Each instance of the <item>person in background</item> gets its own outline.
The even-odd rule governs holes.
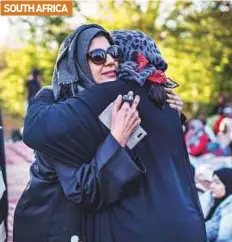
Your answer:
[[[217,135],[217,138],[221,148],[224,150],[225,155],[230,155],[231,151],[230,145],[232,141],[232,107],[226,107],[224,112],[225,114],[227,110],[228,112],[225,117],[221,122],[219,127],[219,131]],[[230,111],[230,115],[229,113]]]
[[[215,129],[217,133],[216,137],[216,141],[210,140],[211,141],[208,145],[207,148],[208,152],[212,153],[218,156],[227,156],[231,155],[231,151],[232,131],[232,107],[228,105],[223,110],[221,115],[218,120],[215,124],[214,129]]]
[[[213,129],[215,134],[219,134],[218,133],[220,130],[220,125],[223,119],[227,117],[228,118],[232,118],[232,106],[231,104],[227,104],[222,110],[221,114],[218,117],[215,122]]]
[[[195,156],[199,156],[204,154],[207,153],[207,146],[209,139],[204,129],[204,125],[201,120],[191,120],[189,124],[189,129],[187,132],[185,136],[187,146],[189,154]]]
[[[204,214],[206,223],[206,227],[207,237],[209,242],[231,242],[232,240],[232,180],[232,168],[222,168],[213,172],[213,177],[212,182],[210,186],[210,190],[204,194],[200,200],[202,204],[206,209],[203,209]]]
[[[26,86],[27,90],[27,94],[28,104],[30,104],[30,103],[34,97],[38,92],[41,88],[42,83],[41,72],[40,70],[35,68],[35,69],[32,70],[32,78],[27,81]]]
[[[203,113],[199,115],[199,120],[203,123],[204,129],[205,132],[208,137],[209,141],[212,142],[217,142],[217,139],[215,134],[214,133],[212,128],[207,122],[206,116]]]
[[[210,114],[210,116],[215,115],[220,115],[222,114],[222,110],[223,110],[226,104],[227,100],[226,95],[222,93],[218,98],[218,100],[216,105],[213,109]]]

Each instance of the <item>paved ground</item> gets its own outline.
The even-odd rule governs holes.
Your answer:
[[[19,142],[12,144],[8,144],[5,146],[6,164],[8,189],[9,203],[8,230],[9,228],[8,238],[8,242],[12,242],[13,218],[13,216],[16,204],[29,179],[29,169],[31,162],[33,159],[33,151],[26,146],[23,142]]]

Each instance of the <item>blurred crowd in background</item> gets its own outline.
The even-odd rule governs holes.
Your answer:
[[[230,98],[226,98],[226,95],[221,95],[218,100],[218,102],[211,112],[209,116],[205,119],[201,118],[191,120],[187,122],[184,128],[187,147],[190,155],[197,157],[207,154],[213,154],[216,156],[228,156],[232,155],[232,103],[229,102]]]
[[[193,168],[195,180],[199,196],[205,219],[208,241],[232,241],[232,108],[231,97],[223,94],[219,96],[217,103],[208,117],[204,119],[203,118],[193,119],[185,123],[184,129],[186,142],[191,164]]]

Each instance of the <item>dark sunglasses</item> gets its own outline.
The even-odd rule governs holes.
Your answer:
[[[95,49],[88,53],[87,54],[87,59],[89,59],[94,63],[97,65],[101,65],[105,63],[107,58],[107,54],[111,55],[112,58],[116,61],[120,61],[122,57],[122,53],[118,45],[111,45],[107,50],[101,49]]]

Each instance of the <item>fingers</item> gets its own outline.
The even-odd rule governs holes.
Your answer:
[[[140,101],[140,97],[137,95],[136,95],[131,106],[132,111],[133,110],[136,110]]]
[[[167,93],[167,101],[168,103],[172,103],[178,105],[183,106],[183,102],[181,98],[179,96],[169,95]]]
[[[120,112],[122,116],[122,117],[126,117],[127,120],[132,120],[132,121],[138,117],[138,113],[137,109],[140,99],[140,98],[137,94],[135,97],[130,107],[130,103],[125,101],[124,103],[123,100],[122,95],[119,95],[115,101],[113,111],[113,116],[115,113],[115,116],[117,112]],[[133,92],[131,91],[129,91],[127,95],[133,95]]]
[[[131,108],[129,103],[128,102],[124,102],[121,107],[120,111],[121,111],[127,114],[128,112]]]
[[[167,99],[167,102],[170,104],[174,104],[181,107],[183,106],[183,101],[181,100],[179,100]]]
[[[169,104],[171,108],[175,109],[176,111],[180,113],[182,109],[180,106],[173,104]]]
[[[139,118],[139,114],[137,110],[133,111],[135,110],[130,109],[127,114],[127,124],[130,131],[130,133],[132,129],[133,130],[135,125],[139,125],[136,123],[140,123],[141,121],[140,116]]]
[[[137,94],[134,99],[134,100],[133,99],[133,92],[130,91],[127,95],[132,97],[132,98],[127,98],[133,100],[132,103],[130,106],[130,103],[126,101],[123,102],[123,98],[121,94],[118,96],[114,103],[113,109],[113,113],[111,125],[111,132],[112,134],[119,143],[124,147],[126,143],[131,134],[133,133],[136,128],[141,122],[137,109],[140,99],[140,98]]]
[[[133,95],[133,91],[129,91],[126,95],[123,95],[123,102],[127,102],[131,105],[134,99]]]
[[[175,94],[172,89],[168,88],[164,87],[166,88],[164,88],[167,94]]]
[[[122,95],[118,95],[118,96],[114,102],[113,108],[113,112],[112,115],[116,115],[116,114],[119,110],[121,106],[122,102]]]
[[[126,107],[130,107],[132,111],[135,111],[137,109],[140,99],[140,98],[137,94],[134,99],[134,101],[133,99],[133,95],[134,95],[133,91],[129,91],[127,94],[127,96],[131,96],[132,98],[133,102],[132,100],[131,107],[128,101],[127,103],[126,101],[125,101],[122,106],[124,109],[129,109]]]
[[[171,99],[173,99],[182,100],[180,96],[179,96],[175,93],[167,93],[167,97]]]
[[[173,90],[168,88],[164,88],[168,97],[171,99],[175,99],[182,100],[180,96],[174,92],[173,91]]]
[[[128,124],[129,122],[130,124],[134,122],[135,120],[139,119],[139,114],[137,110],[133,111],[131,108],[127,113],[128,117],[127,115],[128,120]]]
[[[168,96],[167,102],[169,103],[170,107],[171,107],[179,112],[181,112],[183,108],[183,102],[180,96],[179,96],[170,89],[169,88],[165,88],[165,89],[167,93],[167,98]]]
[[[139,124],[140,126],[141,120],[138,116],[136,119],[135,118],[129,127],[128,132],[129,136],[130,135],[133,133],[138,126]]]

